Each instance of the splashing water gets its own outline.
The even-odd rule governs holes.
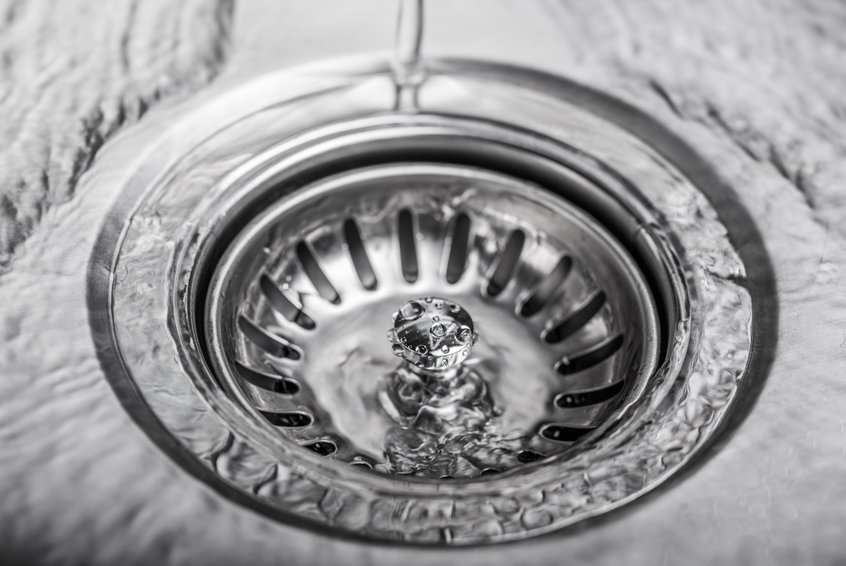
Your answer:
[[[516,464],[521,444],[518,437],[508,437],[500,432],[496,419],[503,411],[494,404],[484,379],[475,371],[463,367],[457,376],[447,379],[423,375],[402,366],[384,378],[379,395],[381,407],[398,424],[387,431],[385,441],[385,452],[389,463],[385,467],[387,472],[439,478],[467,477],[500,471]]]

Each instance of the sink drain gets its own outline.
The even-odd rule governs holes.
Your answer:
[[[136,419],[181,465],[228,496],[274,518],[374,539],[427,543],[467,544],[515,539],[553,530],[614,509],[661,484],[707,445],[731,411],[743,387],[753,336],[752,299],[743,284],[745,272],[723,225],[698,186],[644,140],[664,132],[650,121],[638,136],[614,123],[623,106],[566,81],[522,70],[465,62],[439,61],[417,91],[417,112],[395,112],[393,75],[382,65],[366,65],[358,72],[326,70],[276,75],[190,115],[138,169],[103,232],[90,272],[92,323],[111,383]]]
[[[642,274],[621,245],[594,220],[563,199],[531,183],[472,167],[414,162],[413,137],[407,155],[391,155],[399,162],[344,172],[305,187],[271,205],[237,235],[220,262],[208,291],[207,342],[217,374],[266,418],[284,438],[339,461],[364,465],[386,473],[409,473],[442,479],[498,472],[560,452],[605,421],[630,393],[636,397],[656,368],[658,328],[651,295]],[[448,421],[460,419],[460,400],[418,407],[408,423],[396,417],[397,408],[379,402],[399,364],[384,336],[393,311],[412,297],[435,294],[450,298],[407,303],[393,319],[411,324],[421,316],[433,335],[409,349],[409,330],[395,332],[391,341],[404,357],[430,372],[461,362],[484,382],[494,405],[484,425],[467,428]],[[463,315],[465,338],[454,350],[444,342],[453,316],[446,303]],[[414,420],[443,421],[437,435],[413,425]],[[481,337],[470,355],[474,320]],[[446,142],[443,153],[454,154]]]

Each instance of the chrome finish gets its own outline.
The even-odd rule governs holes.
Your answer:
[[[575,441],[609,421],[624,401],[635,402],[655,368],[660,332],[648,286],[627,252],[596,221],[560,198],[531,183],[470,166],[404,163],[406,158],[426,151],[414,135],[393,164],[352,169],[313,183],[268,207],[231,242],[209,284],[206,314],[207,344],[217,374],[227,382],[227,390],[239,389],[282,437],[308,448],[333,446],[321,454],[350,463],[368,462],[376,471],[439,477],[468,477],[507,469],[563,452]],[[499,414],[486,422],[483,436],[449,438],[449,462],[430,470],[427,463],[444,455],[444,441],[412,466],[406,454],[398,471],[394,457],[396,409],[378,400],[382,381],[392,380],[398,364],[384,343],[384,321],[395,307],[415,294],[430,297],[405,303],[394,320],[393,352],[427,373],[454,368],[461,361],[485,382]],[[380,127],[357,143],[374,158],[379,154]],[[480,153],[486,149],[459,140],[443,142],[444,155],[452,155],[457,144]],[[477,340],[477,324],[485,329],[472,358],[466,346]],[[278,380],[297,385],[297,391],[279,390]],[[398,152],[400,130],[393,128],[391,145]],[[429,338],[440,327],[445,335],[434,341]],[[475,324],[458,302],[474,312]],[[459,390],[442,395],[462,398]],[[431,299],[436,293],[452,299]]]
[[[387,335],[394,354],[407,362],[413,367],[431,376],[454,376],[458,367],[468,356],[479,337],[475,330],[475,325],[469,313],[457,303],[443,298],[431,296],[407,301],[392,315],[393,325]]]
[[[712,206],[684,173],[640,139],[590,110],[580,86],[524,70],[469,62],[431,61],[416,93],[416,111],[395,113],[397,92],[390,67],[380,65],[268,77],[206,110],[185,123],[164,150],[173,162],[154,152],[130,181],[101,238],[91,277],[91,304],[109,306],[93,322],[113,384],[137,418],[183,466],[231,498],[282,521],[376,539],[424,543],[470,544],[518,539],[558,529],[613,510],[662,484],[708,444],[733,409],[751,361],[753,317],[744,268]],[[401,460],[411,447],[404,435],[388,435],[390,425],[410,426],[384,408],[373,371],[351,381],[376,388],[359,394],[355,385],[332,401],[338,382],[331,379],[347,336],[375,343],[358,362],[376,352],[388,378],[400,363],[385,345],[385,323],[405,300],[427,296],[449,297],[470,311],[481,335],[472,357],[481,359],[479,374],[490,388],[477,388],[483,422],[514,419],[517,430],[532,430],[537,453],[522,448],[488,472],[486,459],[468,467],[458,457],[443,464],[455,479],[440,478],[440,468]],[[461,206],[484,227],[460,277],[443,264],[445,236]],[[418,274],[384,245],[398,246],[399,213],[404,209],[421,219]],[[584,290],[538,306],[530,298],[559,288],[540,282],[555,270],[563,249],[573,261],[563,284]],[[535,252],[523,255],[513,278],[503,277],[502,257],[513,257],[518,242],[507,235],[519,224]],[[353,217],[373,273],[336,241]],[[516,347],[498,358],[509,370],[500,381],[484,375],[485,359],[496,359],[503,339]],[[579,352],[614,352],[604,370],[585,369]],[[596,387],[624,382],[617,396],[597,395]],[[485,198],[462,198],[462,183],[484,193]],[[377,423],[357,437],[358,416]],[[438,422],[417,430],[438,435]],[[476,435],[485,427],[461,426]],[[374,330],[351,333],[365,323]]]

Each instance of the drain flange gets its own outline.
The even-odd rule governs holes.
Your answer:
[[[611,510],[660,484],[703,447],[733,407],[751,350],[751,298],[742,285],[745,270],[703,193],[647,143],[589,110],[595,104],[612,118],[622,106],[566,81],[517,69],[470,63],[433,62],[418,94],[418,114],[390,114],[395,94],[388,67],[369,67],[359,73],[277,79],[288,89],[282,100],[257,102],[252,86],[220,106],[246,109],[201,142],[182,127],[166,151],[180,158],[161,175],[158,167],[140,167],[110,221],[92,265],[109,267],[91,272],[92,304],[109,306],[92,314],[107,374],[135,417],[182,465],[238,501],[283,520],[332,528],[376,539],[462,544],[508,540],[547,532]],[[460,418],[417,421],[421,406],[441,403],[443,391],[396,387],[403,362],[385,344],[385,325],[399,304],[425,296],[444,297],[468,310],[480,339],[460,368],[474,372]],[[465,436],[459,450],[426,450],[450,445],[450,428],[458,421]],[[643,138],[663,131],[652,123]],[[340,375],[338,368],[371,370]]]

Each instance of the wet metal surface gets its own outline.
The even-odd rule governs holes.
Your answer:
[[[92,263],[110,267],[90,272],[93,332],[110,382],[140,423],[155,419],[166,429],[145,428],[186,469],[203,479],[211,468],[214,488],[283,521],[369,538],[444,545],[512,540],[549,532],[619,508],[660,485],[707,444],[745,392],[761,383],[745,376],[761,368],[749,345],[762,342],[748,289],[767,274],[763,264],[747,272],[705,197],[684,175],[698,172],[695,162],[672,165],[641,140],[601,117],[604,111],[624,118],[612,100],[568,81],[507,66],[429,59],[427,80],[418,86],[416,114],[379,113],[397,97],[393,77],[385,65],[349,62],[337,68],[272,75],[185,119],[185,135],[174,130],[168,150],[176,162],[166,175],[141,164],[123,192],[141,200],[119,200],[98,240]],[[587,231],[589,212],[624,243],[651,282],[654,304],[662,306],[661,361],[656,365],[654,348],[635,348],[633,372],[604,371],[631,362],[630,356],[615,356],[599,375],[609,385],[625,378],[629,392],[604,420],[589,407],[573,427],[561,418],[583,397],[563,395],[545,406],[557,416],[540,427],[539,436],[551,442],[573,443],[588,423],[602,422],[572,446],[544,462],[542,449],[495,478],[469,482],[399,481],[360,472],[326,457],[324,447],[311,451],[284,442],[254,413],[258,407],[273,426],[295,430],[354,414],[342,395],[319,415],[317,402],[270,410],[261,396],[251,400],[230,375],[233,328],[238,327],[245,352],[234,360],[255,371],[266,361],[246,353],[252,348],[270,354],[271,369],[286,374],[301,362],[318,368],[296,377],[303,393],[308,379],[328,384],[317,390],[334,391],[337,360],[354,359],[354,368],[380,365],[343,354],[349,320],[326,325],[330,338],[319,343],[332,355],[312,357],[291,338],[274,339],[267,329],[266,302],[246,299],[244,317],[227,311],[264,285],[232,286],[228,281],[255,281],[267,255],[271,281],[291,282],[312,322],[319,325],[356,285],[336,287],[319,268],[316,250],[343,249],[314,241],[294,245],[298,237],[326,232],[351,205],[364,206],[355,216],[378,219],[397,208],[398,237],[381,240],[420,247],[419,259],[441,255],[443,238],[402,236],[411,217],[402,211],[421,208],[420,220],[435,220],[437,210],[457,210],[457,202],[482,219],[517,219],[538,253],[522,255],[515,285],[505,284],[495,301],[515,304],[514,313],[536,328],[526,344],[540,345],[545,318],[532,319],[559,265],[585,266],[592,283],[605,289],[619,328],[600,346],[589,325],[561,345],[543,344],[547,364],[500,339],[489,355],[504,367],[502,384],[514,391],[500,402],[507,422],[531,397],[519,380],[527,368],[541,371],[530,384],[578,379],[587,360],[616,354],[620,334],[657,344],[653,323],[628,328],[631,322],[654,320],[651,307],[634,316],[622,314],[651,300],[623,288],[644,286],[625,254],[615,253],[611,235]],[[427,178],[402,161],[411,153],[418,160],[463,160],[542,182],[548,190],[491,188],[510,184],[474,170]],[[368,208],[370,198],[331,202],[343,195],[343,174],[297,190],[300,178],[311,179],[350,161],[360,168],[392,156],[400,162],[371,179],[366,168],[351,172],[352,186],[389,200]],[[438,269],[414,270],[406,260],[394,280],[428,293],[444,289]],[[246,108],[188,153],[184,146],[218,106]],[[486,303],[478,293],[492,287],[467,278],[460,296],[479,313]],[[408,442],[389,436],[386,452],[408,462]],[[382,326],[349,335],[360,343],[383,342]],[[197,328],[211,328],[205,343],[215,369],[210,371]],[[245,225],[245,236],[223,253],[233,229]],[[414,191],[388,191],[379,184],[405,185],[406,169]],[[259,112],[249,110],[267,96],[274,102]],[[294,211],[290,222],[273,223],[289,207]],[[508,107],[516,128],[498,119]],[[209,285],[205,282],[221,253],[220,267]],[[281,102],[273,85],[288,85]],[[486,92],[487,106],[478,107],[479,92]],[[491,239],[507,248],[505,233]],[[551,313],[569,301],[550,302]],[[207,299],[205,321],[196,319]],[[596,382],[576,382],[590,392]],[[569,200],[587,212],[563,207]],[[442,510],[463,507],[460,515]],[[101,314],[98,304],[113,305]],[[700,177],[702,188],[714,182]]]
[[[381,385],[384,380],[416,388],[409,367],[439,383],[457,376],[459,364],[466,363],[467,373],[440,394],[443,447],[418,450],[420,462],[406,453],[403,468],[428,477],[466,477],[509,470],[530,454],[534,460],[562,452],[575,437],[599,427],[623,402],[617,394],[638,398],[656,364],[659,329],[647,285],[624,248],[592,218],[537,185],[469,166],[406,163],[423,155],[423,139],[408,138],[409,148],[391,165],[367,167],[340,174],[300,190],[295,197],[279,199],[235,237],[220,262],[208,291],[207,340],[218,374],[233,376],[254,407],[267,414],[304,414],[314,421],[279,432],[300,445],[320,438],[337,446],[333,461],[367,460],[381,472],[398,473],[385,459],[386,430],[411,409]],[[497,404],[467,437],[459,424],[448,426],[450,410],[472,402],[460,399],[464,387],[485,406],[488,391]],[[284,376],[301,384],[301,392],[277,394],[243,379],[244,367]],[[438,291],[469,307],[486,332],[480,339],[469,313],[450,299],[431,298],[407,302],[409,297]],[[398,305],[390,340],[384,341],[385,322]],[[516,234],[525,241],[518,254],[505,254]],[[349,224],[354,223],[358,247],[349,245]],[[399,374],[396,354],[410,363]],[[445,132],[456,130],[450,121],[440,120]],[[471,140],[459,140],[465,151],[475,147]],[[430,470],[423,462],[444,459]],[[400,136],[397,124],[386,133]],[[551,429],[569,434],[551,437]],[[582,315],[582,304],[595,305]]]
[[[563,558],[591,563],[837,563],[842,561],[846,463],[843,418],[846,407],[843,271],[846,255],[842,231],[844,159],[842,6],[839,2],[711,3],[668,6],[660,2],[540,2],[515,8],[503,3],[437,3],[430,37],[432,51],[508,60],[559,72],[613,93],[654,115],[706,158],[719,177],[700,174],[722,219],[735,227],[735,245],[747,262],[762,261],[753,233],[758,230],[769,251],[777,285],[765,279],[750,282],[770,313],[778,307],[780,327],[770,314],[757,330],[768,339],[753,355],[772,361],[765,385],[745,419],[736,422],[700,462],[667,487],[607,520],[524,543],[490,548],[415,551],[346,540],[271,521],[212,490],[176,465],[129,417],[108,385],[88,329],[86,263],[102,222],[129,174],[124,166],[155,145],[167,161],[167,143],[160,143],[164,124],[175,124],[185,110],[166,101],[113,143],[104,144],[82,184],[58,197],[37,192],[42,169],[71,177],[72,159],[60,159],[49,169],[54,148],[88,147],[75,118],[42,121],[50,126],[31,135],[44,151],[3,154],[12,208],[4,202],[5,265],[0,281],[3,345],[0,349],[0,542],[4,560],[64,563],[277,563],[282,553],[290,563],[373,562],[488,564],[532,560],[557,565]],[[187,103],[191,108],[264,71],[307,59],[363,50],[385,50],[393,32],[394,10],[383,2],[346,5],[243,2],[237,4],[229,61],[215,85]],[[120,97],[110,87],[116,80],[81,66],[58,72],[40,60],[26,64],[24,74],[2,74],[0,84],[31,85],[33,93],[44,92],[51,76],[96,76],[96,84],[69,90],[97,93],[90,103],[74,98],[73,108],[107,107]],[[0,44],[13,62],[34,33],[47,11],[20,19],[19,2],[6,2]],[[97,29],[118,29],[99,12],[80,10],[62,20],[84,20]],[[187,45],[195,45],[198,30],[220,30],[197,23],[173,31]],[[56,105],[47,103],[27,114],[16,96],[2,99],[15,112],[30,116]],[[321,19],[331,40],[316,43],[307,37]],[[4,142],[34,130],[34,122],[3,132]],[[46,52],[68,51],[68,44],[54,39],[40,40]],[[88,47],[76,60],[97,62],[108,56]],[[668,139],[660,149],[677,160],[683,157]],[[38,223],[25,217],[27,206],[44,211]],[[152,34],[135,29],[126,34],[133,43]],[[149,59],[142,57],[132,76],[142,76]],[[212,128],[189,132],[199,142]],[[735,197],[749,213],[737,212]],[[477,34],[457,33],[472,25]],[[223,470],[229,456],[217,460]]]

